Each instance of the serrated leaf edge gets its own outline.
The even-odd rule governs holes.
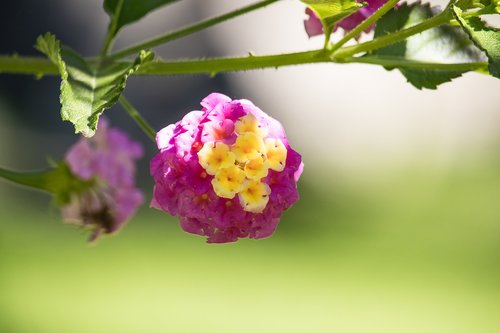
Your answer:
[[[95,133],[100,115],[107,109],[108,109],[117,102],[119,97],[125,88],[127,79],[139,69],[143,65],[150,62],[154,59],[154,53],[151,51],[142,50],[131,65],[129,69],[122,75],[118,85],[118,92],[117,96],[109,100],[100,107],[87,118],[87,125],[79,125],[79,119],[71,119],[71,115],[64,111],[64,106],[68,104],[67,97],[71,89],[71,85],[68,80],[68,73],[65,62],[62,57],[60,42],[54,34],[48,32],[37,38],[37,43],[34,47],[47,56],[58,68],[61,76],[60,93],[61,115],[62,120],[69,121],[74,125],[75,133],[80,133],[86,137],[92,137]]]
[[[98,119],[106,109],[108,109],[115,104],[126,87],[126,83],[129,77],[139,70],[139,68],[146,64],[150,62],[154,59],[154,52],[147,50],[141,50],[139,54],[134,61],[128,70],[123,74],[118,84],[119,89],[119,93],[117,96],[101,106],[99,110],[93,113],[89,118],[90,126],[89,126],[93,133],[89,136],[93,136],[97,128]],[[85,133],[81,133],[86,137]]]
[[[477,47],[486,54],[489,63],[488,70],[489,74],[498,78],[500,78],[500,72],[497,76],[493,74],[491,68],[493,65],[494,60],[487,49],[478,41],[474,37],[468,27],[467,24],[468,19],[462,17],[462,12],[463,14],[462,8],[456,5],[451,6],[453,15],[459,23],[462,28],[466,33],[469,38],[474,44]],[[477,19],[485,30],[493,31],[499,33],[500,33],[500,29],[496,28],[490,27],[479,17],[474,17]]]

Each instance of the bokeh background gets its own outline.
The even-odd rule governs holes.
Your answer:
[[[446,333],[498,332],[500,325],[500,80],[471,72],[435,91],[420,91],[407,84],[400,73],[366,65],[324,64],[218,75],[212,79],[204,76],[132,77],[125,93],[157,130],[175,121],[183,114],[197,108],[200,100],[214,90],[236,98],[248,98],[285,125],[291,144],[302,153],[306,168],[299,185],[302,200],[284,215],[276,234],[269,239],[208,246],[201,237],[182,233],[175,219],[146,207],[117,235],[88,246],[85,232],[61,223],[58,212],[47,196],[0,181],[0,332],[22,333],[113,332],[390,332]],[[59,117],[58,78],[0,75],[0,166],[28,170],[47,167],[47,157],[60,160],[68,146],[78,139]],[[303,29],[304,9],[300,2],[288,0],[155,49],[164,59],[274,53],[305,50],[322,46],[321,38],[308,39]],[[99,0],[20,0],[3,3],[0,12],[0,54],[37,54],[32,47],[38,35],[49,31],[86,56],[98,53],[108,22]],[[155,12],[121,32],[114,48],[118,49],[140,40],[244,5],[252,1],[185,0]],[[148,161],[157,151],[119,106],[105,112],[114,125],[125,129],[146,146],[146,155],[139,167],[139,183],[150,200],[152,181],[148,176]]]

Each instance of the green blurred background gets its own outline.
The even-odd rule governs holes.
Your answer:
[[[235,98],[248,98],[285,124],[292,145],[303,154],[306,167],[299,185],[301,200],[284,215],[275,236],[264,240],[242,240],[233,244],[207,245],[203,238],[181,232],[176,219],[146,207],[116,236],[101,239],[96,245],[86,245],[86,232],[60,222],[58,211],[46,196],[0,181],[0,332],[17,333],[117,332],[364,332],[497,333],[500,326],[500,134],[499,81],[473,73],[441,87],[438,91],[419,91],[405,84],[400,74],[364,66],[334,66],[322,65],[216,76],[213,80],[205,77],[132,78],[125,93],[158,130],[198,106],[200,99],[216,89]],[[27,170],[46,167],[46,157],[61,158],[69,145],[77,140],[69,124],[59,121],[56,77],[40,79],[4,75],[0,79],[0,165]],[[250,49],[258,54],[311,48],[321,45],[321,39],[307,40],[302,29],[303,6],[289,1],[158,49],[163,57],[243,54]],[[1,12],[0,31],[17,30],[3,39],[1,53],[31,53],[36,35],[50,30],[83,53],[96,53],[108,22],[97,1],[76,0],[71,2],[53,0],[43,4],[22,0]],[[123,31],[118,47],[188,22],[249,3],[211,0],[205,2],[184,0]],[[139,182],[149,201],[152,184],[146,165],[156,150],[118,107],[107,112],[112,121],[145,143],[146,155],[139,167]]]
[[[3,184],[1,219],[0,328],[5,332],[249,332],[498,332],[500,301],[499,269],[500,229],[497,192],[500,185],[499,162],[495,161],[470,170],[455,170],[444,177],[426,169],[397,173],[369,185],[332,179],[320,187],[309,168],[300,186],[302,200],[284,216],[277,232],[272,238],[258,241],[243,240],[235,244],[207,245],[202,238],[182,233],[174,219],[155,211],[144,210],[119,234],[90,246],[84,243],[86,235],[73,227],[61,225],[56,211],[49,215],[46,204],[34,204],[31,196]]]

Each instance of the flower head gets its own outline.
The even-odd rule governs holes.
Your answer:
[[[335,31],[338,27],[343,28],[345,32],[352,30],[359,24],[374,13],[376,11],[384,4],[388,1],[386,0],[367,0],[363,1],[357,0],[358,3],[364,2],[368,5],[359,9],[359,10],[345,18],[336,24]],[[308,17],[304,22],[304,26],[307,34],[310,37],[323,34],[324,33],[322,24],[320,20],[316,14],[310,9],[306,7],[306,13]],[[370,32],[374,26],[372,25],[365,30],[365,32]]]
[[[283,128],[280,123],[263,112],[248,100],[232,100],[223,94],[213,93],[201,101],[202,110],[190,112],[180,121],[163,129],[157,133],[157,144],[160,151],[151,161],[151,173],[155,181],[154,194],[151,206],[179,217],[181,226],[187,232],[207,236],[210,243],[222,243],[235,241],[239,238],[247,237],[256,239],[270,236],[276,228],[282,213],[298,200],[297,183],[303,168],[301,156],[290,147]]]
[[[102,233],[113,233],[120,229],[127,220],[132,216],[143,201],[142,192],[135,187],[135,163],[143,154],[142,148],[140,144],[131,140],[125,133],[115,128],[109,128],[106,119],[101,119],[98,130],[92,138],[82,138],[67,151],[65,160],[73,174],[83,180],[95,180],[94,185],[82,192],[73,194],[69,203],[61,208],[63,219],[91,229],[90,240],[94,240]]]

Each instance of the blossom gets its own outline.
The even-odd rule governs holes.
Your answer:
[[[65,160],[74,176],[82,180],[94,180],[91,186],[83,191],[72,194],[70,202],[62,207],[62,213],[63,219],[81,226],[90,228],[92,232],[90,238],[91,242],[103,233],[113,233],[120,229],[136,211],[143,201],[143,193],[135,187],[135,161],[144,155],[140,144],[130,139],[127,134],[116,128],[109,128],[106,119],[101,119],[98,130],[92,138],[82,138],[67,151]]]
[[[155,182],[151,206],[178,217],[183,230],[190,233],[206,236],[209,243],[222,243],[235,241],[245,237],[257,239],[271,236],[278,224],[282,213],[293,205],[298,199],[297,183],[303,168],[301,157],[289,144],[283,128],[280,123],[266,114],[248,100],[232,100],[227,96],[217,93],[212,93],[201,101],[202,109],[198,111],[191,111],[178,122],[164,128],[157,133],[156,140],[160,151],[151,161],[150,169]]]
[[[343,28],[345,32],[352,30],[363,21],[370,16],[376,11],[384,4],[388,1],[386,0],[366,0],[364,1],[356,1],[359,2],[363,2],[367,3],[367,6],[361,8],[354,13],[345,18],[336,24],[335,30],[339,27]],[[322,24],[320,20],[316,14],[310,9],[306,7],[306,13],[308,17],[304,22],[304,26],[307,34],[310,37],[316,36],[324,33]],[[370,32],[374,28],[374,24],[365,30],[365,32]]]

